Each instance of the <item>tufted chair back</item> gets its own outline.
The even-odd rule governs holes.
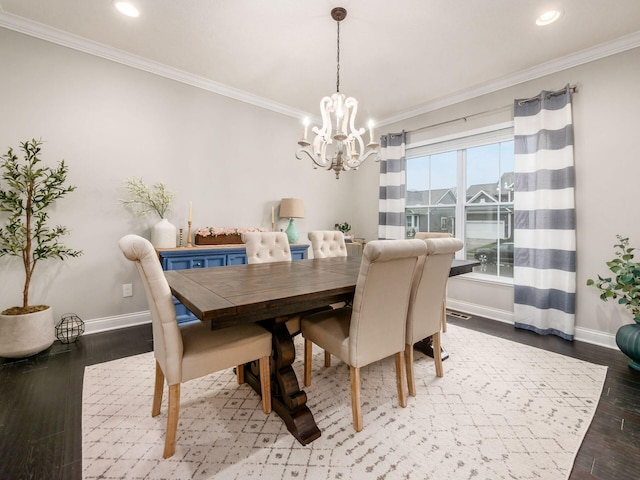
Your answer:
[[[341,257],[348,256],[343,233],[336,230],[334,231],[312,231],[308,233],[308,237],[311,242],[312,249],[314,258]]]
[[[292,260],[290,248],[286,233],[282,232],[249,232],[242,235],[243,241],[246,245],[247,263],[252,264],[277,262],[288,261]]]
[[[154,248],[149,241],[139,236],[130,234],[122,237],[119,242],[119,246],[125,257],[135,263],[141,278],[144,288],[151,314],[154,351],[155,358],[165,374],[169,385],[182,382],[182,371],[183,341],[176,318],[175,308],[169,286]]]

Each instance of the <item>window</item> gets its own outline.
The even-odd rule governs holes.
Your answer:
[[[417,231],[448,232],[464,240],[463,258],[480,260],[481,266],[474,268],[475,272],[498,277],[513,277],[513,208],[514,162],[513,129],[504,127],[482,132],[473,132],[461,137],[440,140],[419,145],[408,145],[406,177],[407,186],[406,209],[407,238],[413,238]]]

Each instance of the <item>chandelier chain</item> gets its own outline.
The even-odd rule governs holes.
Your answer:
[[[336,91],[340,93],[340,23],[338,20],[337,25],[337,70],[336,77],[337,75],[336,87]]]

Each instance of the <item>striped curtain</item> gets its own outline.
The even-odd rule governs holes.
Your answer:
[[[406,159],[405,152],[406,134],[403,130],[402,133],[385,135],[381,137],[380,166],[379,208],[378,239],[405,239],[405,208],[406,186]]]
[[[576,258],[574,153],[571,102],[571,89],[568,84],[565,89],[554,92],[542,91],[537,97],[514,101],[515,173],[514,207],[515,213],[514,247],[514,314],[516,327],[531,330],[541,334],[554,334],[568,340],[573,340],[575,324]]]

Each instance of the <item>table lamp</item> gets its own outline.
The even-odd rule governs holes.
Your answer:
[[[304,207],[302,199],[290,198],[284,198],[281,200],[280,211],[280,217],[290,219],[286,233],[290,244],[296,243],[299,237],[294,221],[294,218],[304,218]]]

